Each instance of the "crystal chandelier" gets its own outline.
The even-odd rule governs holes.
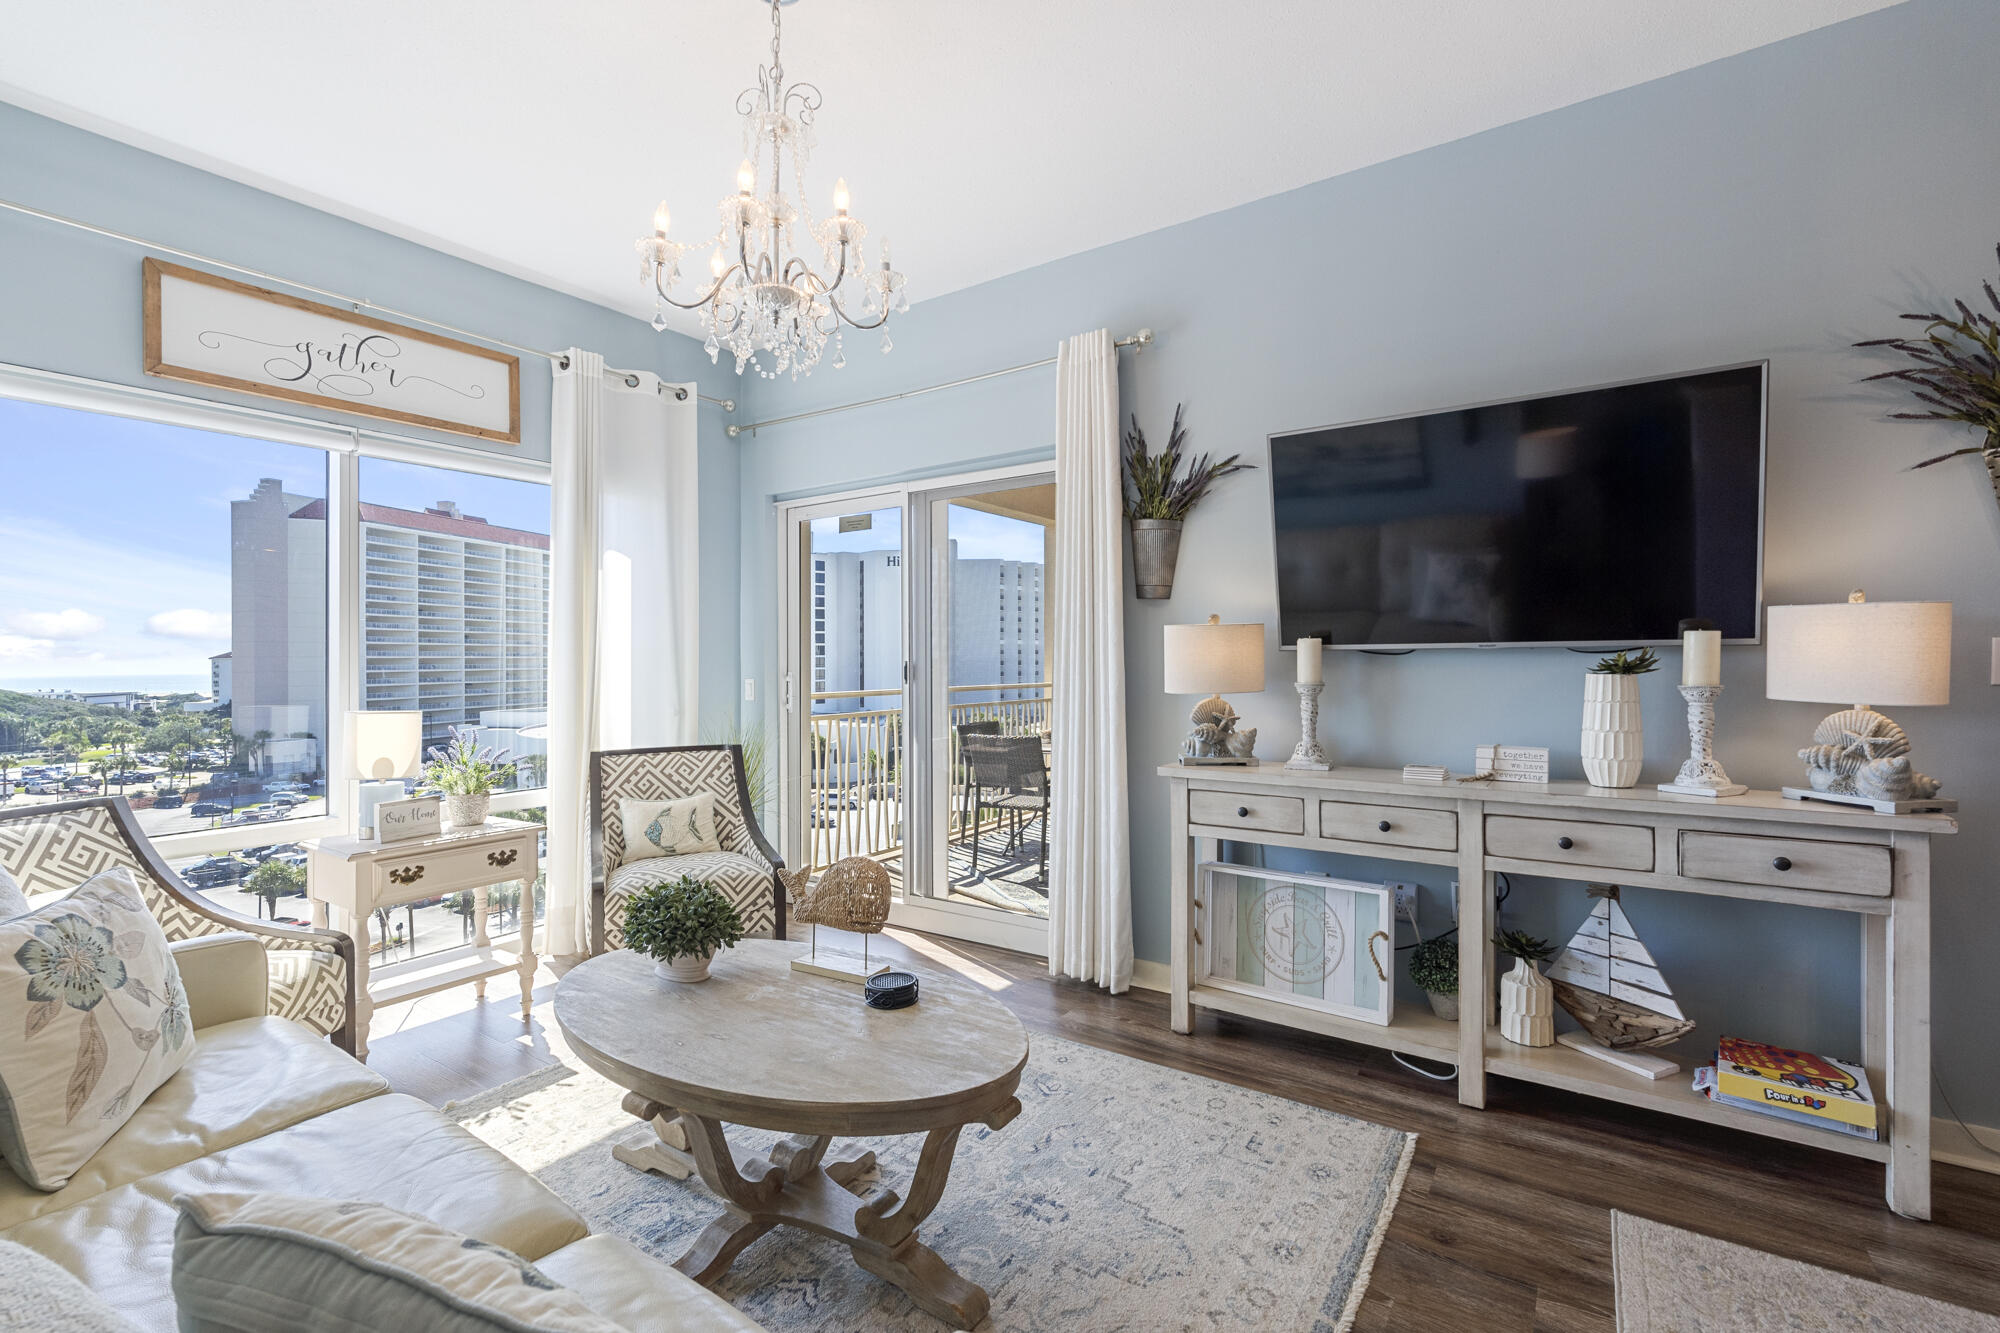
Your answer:
[[[861,330],[884,328],[891,314],[908,310],[904,276],[892,269],[887,239],[880,241],[878,264],[871,268],[863,257],[864,225],[850,214],[846,180],[835,182],[832,217],[817,221],[806,203],[803,174],[812,145],[812,123],[823,96],[811,83],[786,84],[780,53],[782,0],[771,0],[771,64],[758,70],[758,84],[739,95],[744,157],[737,174],[737,192],[720,201],[720,229],[707,241],[682,243],[668,239],[670,212],[664,200],[655,211],[652,234],[635,242],[642,259],[641,280],[652,285],[656,298],[655,330],[666,328],[665,305],[699,312],[712,362],[726,349],[734,355],[738,374],[751,364],[766,378],[810,373],[831,341],[834,369],[843,367],[842,324]],[[683,254],[708,247],[711,285],[690,300],[675,299]],[[821,270],[801,252],[801,237],[825,259]],[[880,346],[886,354],[893,346],[885,329]],[[786,190],[786,162],[797,203]]]

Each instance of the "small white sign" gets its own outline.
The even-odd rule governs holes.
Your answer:
[[[519,443],[519,357],[147,257],[143,265],[146,373],[319,406],[502,442]]]
[[[383,802],[376,807],[377,834],[381,843],[387,843],[440,834],[442,827],[442,799],[434,795]]]

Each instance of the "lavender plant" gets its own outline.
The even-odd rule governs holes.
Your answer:
[[[1151,453],[1135,413],[1130,431],[1122,436],[1122,451],[1126,482],[1125,513],[1129,519],[1156,520],[1182,520],[1221,477],[1244,470],[1251,470],[1254,465],[1239,463],[1240,453],[1214,463],[1206,453],[1190,461],[1184,457],[1187,433],[1183,425],[1184,404],[1177,404],[1167,447],[1157,455]]]
[[[513,776],[509,750],[478,746],[475,728],[450,728],[451,740],[446,746],[432,748],[427,752],[424,777],[429,784],[450,795],[487,795],[499,789]]]
[[[1969,454],[1984,454],[1996,491],[2000,496],[2000,321],[1960,300],[1953,300],[1955,316],[1942,313],[1907,313],[1899,318],[1924,325],[1921,336],[1868,339],[1854,345],[1861,348],[1887,348],[1907,359],[1910,364],[1865,377],[1864,381],[1893,380],[1907,386],[1925,410],[1890,413],[1891,419],[1951,421],[1970,426],[1984,434],[1985,441],[1918,462],[1913,468],[1924,468]],[[2000,315],[2000,295],[1989,280],[1981,284],[1986,301]]]

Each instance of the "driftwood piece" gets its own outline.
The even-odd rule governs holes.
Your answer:
[[[1603,994],[1585,990],[1562,981],[1552,979],[1557,1001],[1598,1043],[1614,1049],[1639,1049],[1671,1043],[1695,1028],[1693,1020],[1673,1018]]]

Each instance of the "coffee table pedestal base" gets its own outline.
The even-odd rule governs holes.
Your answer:
[[[738,1155],[729,1144],[720,1120],[675,1111],[633,1094],[626,1097],[625,1110],[652,1123],[661,1142],[634,1147],[620,1144],[612,1150],[619,1161],[685,1179],[690,1166],[724,1203],[726,1211],[707,1226],[674,1267],[706,1286],[712,1286],[749,1244],[776,1226],[797,1226],[843,1242],[859,1267],[903,1289],[920,1308],[957,1328],[972,1328],[988,1314],[988,1295],[916,1238],[917,1229],[942,1199],[961,1125],[928,1131],[906,1198],[887,1190],[857,1207],[861,1178],[874,1171],[875,1154],[822,1164],[833,1136],[796,1136],[776,1142],[767,1156]],[[998,1130],[1020,1114],[1020,1102],[1012,1097],[979,1122]]]

